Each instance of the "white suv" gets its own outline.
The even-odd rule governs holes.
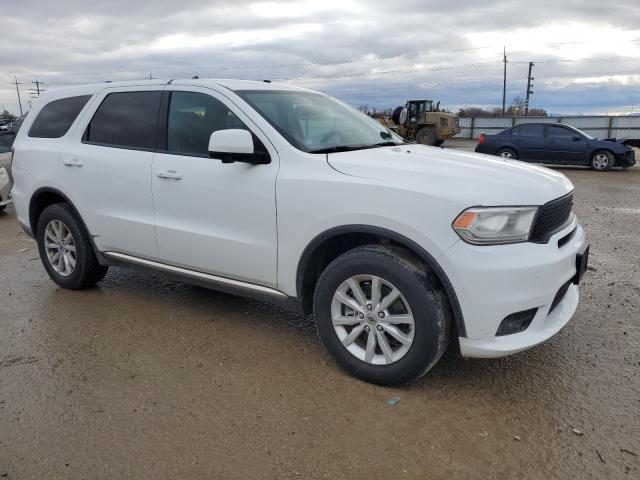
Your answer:
[[[348,106],[318,92],[269,83],[227,80],[155,80],[138,82],[98,84],[50,91],[41,96],[16,136],[12,166],[15,183],[12,193],[19,222],[37,240],[44,268],[59,286],[78,290],[102,280],[111,264],[152,268],[201,285],[271,301],[314,314],[321,339],[337,362],[355,376],[381,385],[401,384],[421,376],[437,362],[452,338],[457,337],[461,354],[472,357],[497,357],[525,350],[553,336],[569,321],[578,303],[578,283],[586,268],[587,252],[584,232],[572,212],[573,186],[566,177],[551,170],[504,159],[407,143],[386,128]]]

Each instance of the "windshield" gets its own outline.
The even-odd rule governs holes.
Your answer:
[[[313,153],[324,153],[353,150],[391,145],[398,145],[404,143],[403,139],[373,119],[351,107],[325,95],[311,92],[285,91],[268,91],[235,91],[238,95],[246,101],[295,147],[303,151]]]

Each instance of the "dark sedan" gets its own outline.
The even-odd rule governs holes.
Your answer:
[[[609,170],[615,166],[626,168],[635,164],[635,151],[620,141],[610,140],[599,140],[571,126],[557,123],[550,124],[542,123],[528,123],[515,126],[494,135],[481,134],[475,152],[539,163],[566,165],[580,165],[589,166],[593,169],[601,171]]]

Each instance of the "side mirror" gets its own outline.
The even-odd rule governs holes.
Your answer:
[[[583,138],[577,135],[575,135],[572,137],[572,141],[575,142],[579,141]]]
[[[265,164],[270,163],[270,158],[268,152],[264,151],[255,152],[253,137],[249,131],[241,129],[226,129],[213,132],[210,137],[208,149],[210,158],[218,159],[225,163],[241,162],[253,164]]]

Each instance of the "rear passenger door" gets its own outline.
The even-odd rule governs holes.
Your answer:
[[[156,231],[159,253],[164,262],[197,271],[268,286],[276,286],[277,246],[275,182],[279,164],[277,153],[266,137],[236,105],[223,95],[210,89],[172,85],[166,91],[162,117],[165,124],[161,129],[161,138],[153,163],[152,185],[156,219]],[[247,129],[254,135],[254,145],[270,154],[271,164],[255,165],[239,162],[225,163],[209,157],[208,145],[211,132],[225,129]]]
[[[521,124],[514,129],[514,141],[518,148],[519,159],[530,161],[540,161],[545,155],[546,146],[544,125],[540,124]]]
[[[82,121],[61,158],[60,179],[65,191],[79,210],[99,250],[117,252],[150,258],[157,258],[151,185],[151,168],[156,139],[158,114],[163,86],[150,87],[132,87],[102,91],[83,114]]]

